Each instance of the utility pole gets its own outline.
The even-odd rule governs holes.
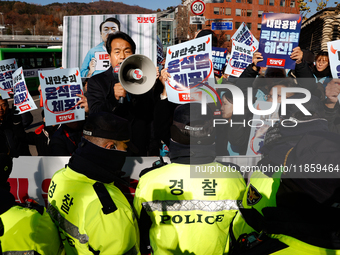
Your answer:
[[[5,28],[4,25],[4,17],[2,12],[0,12],[0,13],[2,16],[2,22],[1,31],[1,35],[3,35],[3,28]]]

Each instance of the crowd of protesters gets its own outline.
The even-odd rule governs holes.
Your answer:
[[[35,132],[25,132],[25,128],[33,121],[29,115],[18,115],[15,107],[10,108],[7,100],[0,98],[0,159],[1,189],[7,204],[0,209],[3,230],[0,245],[3,252],[33,250],[39,254],[149,254],[340,254],[340,224],[338,219],[340,204],[340,177],[337,171],[318,179],[312,175],[265,173],[264,169],[291,165],[298,168],[305,165],[340,166],[340,107],[338,97],[340,93],[340,80],[332,79],[327,52],[314,53],[295,47],[290,57],[297,63],[294,70],[260,68],[257,64],[264,59],[259,52],[254,53],[252,62],[239,77],[214,77],[224,87],[218,91],[222,96],[219,118],[239,122],[252,119],[253,115],[246,106],[244,115],[233,115],[233,95],[228,89],[228,84],[236,86],[247,96],[248,88],[252,87],[253,101],[281,102],[281,88],[298,87],[306,89],[311,93],[311,99],[302,105],[312,114],[306,117],[296,105],[288,105],[285,115],[279,114],[279,120],[261,134],[265,139],[260,150],[262,157],[258,164],[260,171],[245,177],[239,172],[233,172],[229,163],[227,173],[219,178],[199,177],[193,179],[190,175],[190,166],[205,165],[212,167],[224,167],[223,162],[216,162],[216,156],[246,155],[251,129],[248,125],[223,125],[213,128],[212,121],[215,109],[209,109],[206,116],[201,115],[199,104],[176,105],[168,100],[165,83],[171,77],[166,68],[158,71],[156,82],[150,91],[142,95],[134,95],[125,91],[117,77],[112,76],[112,67],[120,64],[129,56],[135,53],[136,45],[128,35],[119,31],[108,35],[105,42],[112,66],[105,72],[94,75],[88,80],[87,92],[78,103],[87,113],[86,120],[54,126],[41,125]],[[30,155],[28,144],[35,145],[39,156],[71,156],[69,164],[54,175],[49,190],[49,214],[53,220],[45,219],[46,209],[30,204],[16,205],[9,191],[7,180],[12,167],[11,158]],[[129,180],[123,179],[121,170],[127,156],[162,156],[168,145],[171,164],[166,165],[162,159],[152,167],[142,171],[132,208],[120,191],[130,185]],[[30,239],[36,246],[29,247],[29,241],[21,245],[9,242],[7,228],[17,227],[3,221],[25,210],[27,223],[31,220],[30,230],[38,236],[20,234],[22,239]],[[58,231],[61,238],[39,239],[45,234],[36,228],[42,218],[53,237]],[[196,36],[213,35],[213,45],[217,40],[212,30],[203,30]],[[287,97],[294,99],[303,98],[300,93],[287,93]],[[285,126],[279,125],[282,119],[288,120]],[[72,206],[79,209],[71,211]]]

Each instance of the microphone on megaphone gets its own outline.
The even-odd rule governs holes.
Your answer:
[[[134,54],[125,59],[121,64],[118,73],[118,79],[124,89],[130,93],[135,95],[139,95],[143,94],[147,92],[154,86],[156,79],[157,70],[153,62],[147,57],[143,55],[138,54]]]

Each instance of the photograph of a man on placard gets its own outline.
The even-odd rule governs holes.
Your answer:
[[[100,24],[100,33],[102,40],[102,42],[89,50],[82,64],[80,71],[82,77],[86,77],[88,78],[94,75],[104,71],[108,69],[110,65],[105,45],[107,40],[108,35],[117,31],[120,31],[120,21],[113,17],[108,18]]]
[[[106,40],[109,34],[119,31],[126,33],[136,42],[136,54],[141,54],[150,58],[156,66],[157,56],[157,23],[155,14],[107,14],[103,15],[91,15],[69,16],[65,16],[63,22],[64,31],[63,34],[63,46],[62,59],[64,68],[74,68],[79,67],[82,78],[88,78],[108,70],[110,66],[109,57],[105,47]]]

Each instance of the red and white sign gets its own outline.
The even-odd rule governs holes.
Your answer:
[[[26,104],[27,105],[19,106],[21,112],[27,111],[27,110],[31,109],[30,105]]]
[[[59,123],[67,121],[74,120],[75,118],[75,117],[74,113],[70,113],[72,114],[68,114],[60,115],[56,116],[56,122]]]
[[[284,67],[285,63],[285,59],[280,59],[268,58],[267,61],[267,66],[271,66]]]
[[[202,94],[201,92],[193,92],[189,93],[179,93],[179,101],[182,102],[199,101],[201,100]]]
[[[107,52],[95,52],[95,57],[97,61],[96,68],[96,70],[106,71],[111,65],[110,63],[109,56]]]
[[[192,13],[196,15],[200,15],[204,13],[206,7],[204,2],[201,0],[198,0],[194,1],[191,5],[191,9]]]
[[[233,69],[231,74],[234,76],[239,77],[242,73],[244,71],[240,71]]]

